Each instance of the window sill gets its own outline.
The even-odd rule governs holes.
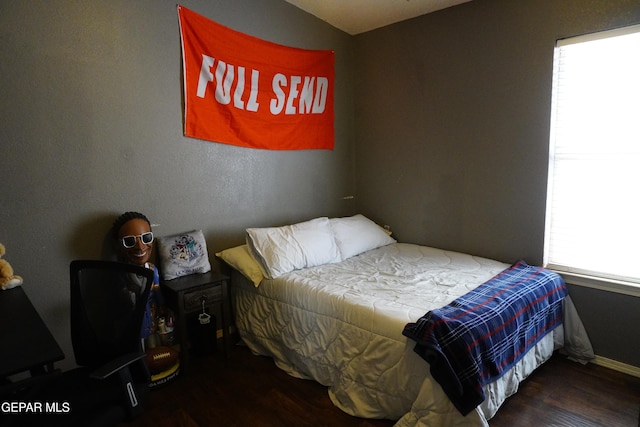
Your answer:
[[[562,276],[566,283],[571,285],[582,286],[605,291],[623,294],[636,297],[640,297],[640,285],[632,282],[604,278],[553,270]]]

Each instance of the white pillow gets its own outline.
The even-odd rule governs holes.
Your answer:
[[[329,221],[328,217],[323,217],[296,224],[279,227],[261,228],[247,228],[246,240],[252,254],[263,268],[268,278],[275,278],[291,271],[341,261],[340,252],[337,246]]]
[[[205,273],[211,271],[206,242],[202,230],[195,230],[189,232],[168,236],[157,237],[157,241],[160,263],[160,269],[164,280],[170,280],[187,275]]]
[[[232,267],[237,270],[253,283],[255,287],[258,287],[264,277],[263,271],[258,263],[251,254],[247,245],[245,244],[216,253],[216,256],[220,258]]]
[[[371,220],[360,214],[351,217],[337,218],[332,218],[330,221],[331,227],[334,233],[335,239],[340,251],[342,259],[345,260],[360,253],[396,242],[396,240],[389,236],[384,229]]]

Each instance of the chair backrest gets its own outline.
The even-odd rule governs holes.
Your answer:
[[[142,345],[140,336],[142,322],[149,292],[153,282],[154,271],[144,267],[117,262],[96,260],[75,260],[70,263],[71,319],[71,336],[76,363],[81,366],[97,366],[128,353],[142,351]]]

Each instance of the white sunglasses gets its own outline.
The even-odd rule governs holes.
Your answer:
[[[151,244],[153,241],[154,237],[152,232],[146,232],[139,235],[130,235],[122,237],[121,241],[123,246],[128,249],[134,247],[136,244],[136,238],[140,238],[141,242],[146,245]]]

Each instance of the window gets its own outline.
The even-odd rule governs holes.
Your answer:
[[[554,54],[554,71],[545,251],[545,266],[578,277],[593,278],[613,284],[618,283],[640,287],[640,25],[562,40],[558,41]]]

